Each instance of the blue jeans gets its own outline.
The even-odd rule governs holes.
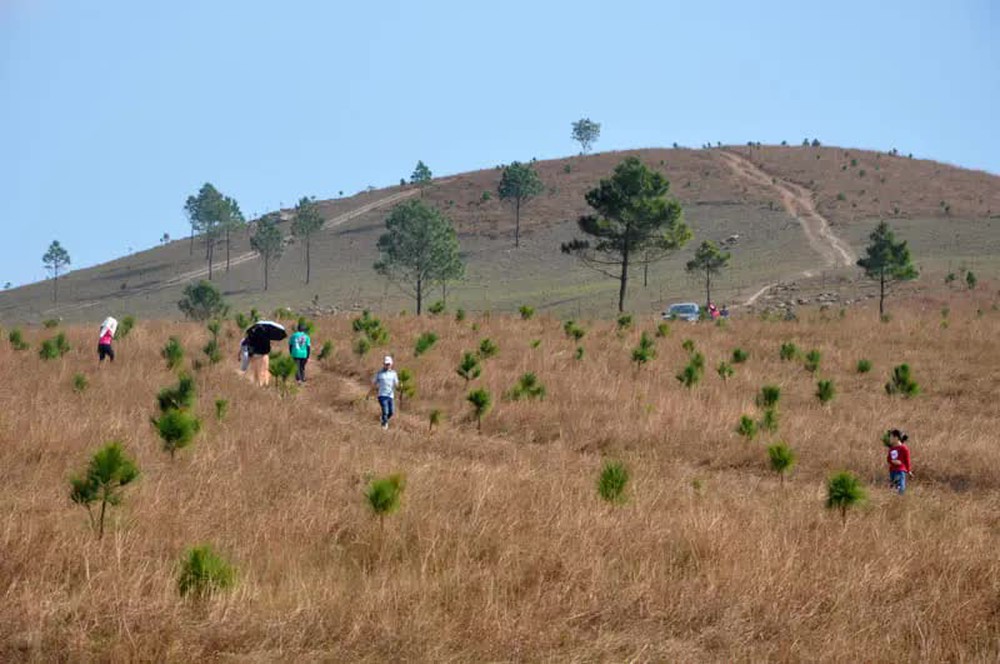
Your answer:
[[[394,414],[394,406],[392,397],[379,396],[378,400],[381,410],[381,421],[382,425],[387,424]]]
[[[894,471],[890,471],[890,483],[897,491],[901,495],[905,492],[907,472],[901,471]]]

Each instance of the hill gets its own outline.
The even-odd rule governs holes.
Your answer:
[[[851,265],[877,218],[888,218],[909,243],[929,283],[960,267],[975,269],[980,277],[996,277],[1000,252],[1000,177],[928,161],[868,151],[831,148],[765,146],[706,149],[652,149],[609,153],[535,162],[547,190],[523,209],[523,248],[513,251],[511,208],[496,198],[500,167],[436,179],[423,195],[454,221],[469,265],[467,280],[450,287],[449,304],[471,310],[511,310],[524,303],[565,315],[607,314],[613,309],[615,283],[590,271],[557,251],[560,243],[576,235],[575,219],[588,211],[582,195],[627,155],[636,155],[668,177],[697,239],[721,240],[738,234],[731,268],[717,281],[718,300],[736,305],[766,300],[768,286],[794,280],[797,294],[833,291],[839,301],[853,301],[871,294]],[[294,308],[399,310],[413,305],[372,272],[376,241],[390,206],[420,191],[401,185],[321,203],[328,225],[314,243],[314,283],[303,284],[302,249],[291,245],[274,271],[269,292],[262,292],[261,269],[244,236],[236,239],[230,271],[217,265],[215,279],[235,308],[269,310],[280,305]],[[183,285],[207,274],[201,251],[184,239],[95,267],[71,272],[61,283],[59,304],[51,302],[51,284],[39,283],[0,294],[0,321],[20,321],[59,317],[69,320],[92,320],[108,313],[173,318]],[[699,282],[685,275],[683,268],[695,244],[633,278],[629,306],[636,312],[658,311],[669,300],[701,299]]]
[[[27,352],[0,345],[0,384],[6,385],[0,429],[0,509],[4,515],[0,561],[0,657],[2,661],[780,661],[995,661],[1000,655],[997,492],[1000,488],[1000,418],[993,402],[1000,385],[1000,312],[985,294],[956,293],[930,304],[950,307],[947,326],[915,311],[921,303],[896,301],[891,322],[873,325],[873,312],[849,310],[843,316],[805,315],[796,323],[740,319],[723,326],[678,324],[656,339],[657,357],[637,369],[630,352],[651,323],[620,331],[612,322],[586,323],[582,341],[568,339],[559,320],[544,316],[525,321],[507,316],[383,317],[390,339],[362,359],[354,353],[350,316],[320,318],[315,340],[334,342],[331,356],[310,362],[308,385],[288,395],[251,386],[234,368],[238,330],[228,321],[221,331],[224,361],[212,366],[201,351],[210,336],[202,325],[143,320],[118,346],[115,364],[96,365],[91,325],[65,329],[72,350],[61,360],[39,360],[39,341],[60,330],[26,332]],[[107,534],[98,541],[83,509],[70,501],[68,480],[102,443],[115,438],[136,461],[141,474],[109,511]],[[150,425],[158,390],[177,382],[159,355],[168,335],[185,346],[203,426],[192,447],[169,459]],[[388,432],[379,429],[375,404],[363,399],[370,373],[386,350],[413,374],[416,390]],[[234,588],[200,599],[178,595],[179,562],[189,546],[208,544],[236,567]],[[900,426],[911,435],[915,476],[902,498],[887,489],[881,433]],[[824,506],[827,477],[844,468],[857,475],[870,498],[842,518]],[[778,430],[746,441],[735,430],[740,417],[762,418],[754,396],[767,383],[781,387]],[[362,495],[371,479],[392,473],[405,477],[401,508],[380,523]],[[622,505],[604,504],[596,493],[597,476],[606,461],[621,461],[631,474]],[[454,372],[461,356],[485,338],[499,342],[499,352],[469,386]],[[895,365],[908,361],[923,392],[912,399],[888,396],[883,388]],[[799,460],[783,483],[769,468],[766,446],[779,440],[791,446]],[[704,355],[706,372],[691,390],[672,378],[689,360],[686,338]],[[493,394],[494,406],[478,434],[464,395],[479,386]],[[502,397],[529,370],[548,390],[541,401]],[[778,354],[785,342],[822,354],[816,375]],[[737,347],[749,354],[725,382],[714,370]],[[818,378],[833,380],[837,396],[825,406],[814,397]],[[431,330],[440,337],[433,349],[414,358],[414,339]],[[216,420],[215,400],[228,399],[229,414]],[[435,408],[444,415],[432,434],[427,421]],[[855,370],[862,357],[874,364],[869,374]],[[73,389],[78,373],[90,383],[83,392]]]

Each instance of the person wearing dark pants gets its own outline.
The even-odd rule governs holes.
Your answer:
[[[289,339],[289,354],[295,361],[297,366],[296,379],[297,383],[304,383],[306,365],[311,353],[311,340],[307,332],[307,327],[304,323],[300,323],[296,331]]]
[[[103,362],[106,356],[112,363],[114,360],[114,352],[112,347],[112,343],[114,336],[114,328],[111,326],[102,326],[98,346],[98,352],[99,362]]]
[[[383,367],[375,376],[373,380],[373,391],[377,391],[377,395],[381,412],[381,425],[383,429],[388,429],[390,420],[394,414],[394,391],[399,385],[398,375],[393,369],[393,360],[391,356],[386,356],[383,363]]]

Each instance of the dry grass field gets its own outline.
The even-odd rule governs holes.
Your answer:
[[[92,329],[68,328],[72,352],[45,363],[37,355],[38,341],[56,330],[27,332],[31,350],[0,349],[0,661],[296,662],[329,661],[996,661],[1000,656],[1000,420],[995,401],[1000,385],[1000,314],[981,290],[942,300],[889,301],[892,321],[880,324],[871,308],[805,313],[797,323],[735,318],[726,327],[673,323],[654,360],[637,371],[630,357],[641,331],[652,332],[658,320],[644,319],[620,334],[613,322],[583,321],[582,360],[556,318],[383,316],[391,339],[361,359],[353,353],[350,317],[319,319],[315,341],[334,341],[333,356],[310,364],[310,383],[289,397],[250,385],[235,369],[237,334],[229,322],[224,361],[195,371],[202,430],[193,446],[169,460],[150,424],[157,390],[176,382],[158,353],[169,335],[180,336],[191,360],[209,337],[202,325],[142,321],[119,346],[115,364],[97,366]],[[70,502],[68,478],[107,440],[121,440],[143,473],[112,511],[104,540],[94,538],[84,510]],[[178,564],[187,546],[209,543],[238,569],[235,587],[204,600],[179,597]],[[386,351],[414,373],[417,391],[387,432],[378,427],[375,403],[363,400],[366,380]],[[456,366],[485,337],[500,345],[471,386],[489,389],[496,402],[478,435]],[[886,487],[881,433],[892,425],[910,432],[916,475],[906,496],[895,496]],[[734,430],[741,414],[760,415],[753,398],[764,383],[781,386],[780,430],[746,443]],[[824,508],[826,478],[841,468],[857,473],[870,498],[845,519]],[[370,477],[405,474],[402,508],[379,524],[362,495]],[[625,504],[608,506],[596,494],[596,479],[605,460],[621,460],[632,473]],[[883,387],[893,366],[908,361],[924,393],[909,400],[886,396]],[[800,460],[784,484],[769,469],[765,448],[778,439],[793,447]],[[707,361],[702,382],[688,390],[673,377],[687,361],[682,341],[690,338]],[[526,371],[535,372],[548,391],[542,401],[506,401],[501,396]],[[779,358],[779,346],[788,341],[823,354],[817,376]],[[714,370],[738,346],[750,354],[725,384]],[[838,396],[825,406],[814,397],[817,377],[834,379]],[[414,358],[414,340],[428,330],[441,336],[431,351]],[[232,403],[226,419],[216,422],[213,403],[219,397]],[[446,414],[442,425],[430,434],[427,415],[435,408]],[[88,375],[90,387],[78,395],[71,384],[77,371]],[[873,361],[870,374],[855,373],[860,358]],[[940,308],[950,307],[948,327],[942,327]]]

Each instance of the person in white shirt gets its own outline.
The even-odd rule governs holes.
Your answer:
[[[393,360],[391,356],[384,356],[383,367],[374,377],[372,390],[377,392],[377,396],[381,411],[381,425],[383,429],[388,429],[389,421],[394,414],[394,391],[400,385],[397,373],[393,369]]]

